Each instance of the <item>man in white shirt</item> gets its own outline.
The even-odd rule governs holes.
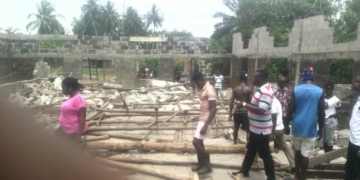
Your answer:
[[[333,94],[334,88],[334,84],[332,83],[326,83],[324,91],[325,91],[325,99],[324,97],[325,105],[325,120],[323,128],[323,140],[324,152],[326,153],[333,150],[333,136],[336,128],[338,124],[336,112],[338,111],[341,106],[341,101]]]
[[[338,111],[338,114],[341,114],[350,115],[351,113],[351,117],[349,125],[350,127],[350,139],[348,147],[347,159],[345,167],[346,176],[345,180],[359,180],[360,178],[360,96],[359,96],[357,101],[353,108],[352,113],[351,112],[342,110],[343,111]],[[360,94],[360,78],[358,78],[355,83],[354,85],[354,89]]]
[[[224,99],[222,92],[222,82],[224,78],[223,79],[223,74],[222,76],[218,70],[214,78],[215,84],[215,86],[217,97],[219,97],[219,92],[223,101]]]
[[[291,169],[291,173],[295,172],[295,167],[294,156],[293,154],[287,145],[284,136],[284,127],[283,122],[282,107],[280,101],[274,96],[271,109],[271,113],[273,118],[276,119],[276,124],[274,134],[274,140],[277,141],[279,148],[284,151],[285,154],[289,162]]]

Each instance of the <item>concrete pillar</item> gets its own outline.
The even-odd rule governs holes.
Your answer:
[[[174,75],[174,59],[166,59],[162,58],[158,60],[158,76],[160,80],[173,81]]]
[[[137,88],[137,82],[136,84],[137,77],[136,64],[137,60],[136,59],[128,58],[122,58],[120,59],[116,59],[115,62],[115,69],[116,77],[116,82],[122,84],[123,87],[126,88]]]
[[[77,78],[78,79],[82,79],[83,77],[83,61],[82,57],[64,57],[63,62],[63,71],[65,72],[72,73],[71,77]]]
[[[242,64],[243,59],[235,57],[234,56],[231,60],[231,76],[230,74],[231,80],[231,87],[234,88],[239,84],[239,78],[240,74],[243,70],[243,62]]]
[[[136,60],[136,70],[138,73],[139,69],[139,61],[141,60]]]
[[[352,83],[354,83],[359,77],[360,79],[360,59],[356,60],[354,60],[353,68],[353,72]]]
[[[247,70],[248,78],[248,85],[252,90],[254,86],[253,87],[253,82],[256,69],[256,59],[249,59],[248,62],[248,69],[247,67],[248,71]]]

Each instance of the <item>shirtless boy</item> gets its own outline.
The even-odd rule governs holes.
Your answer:
[[[233,89],[233,94],[230,102],[229,121],[231,121],[234,104],[237,101],[245,102],[250,104],[251,98],[252,98],[252,94],[250,89],[247,85],[247,76],[244,72],[239,76],[240,85]],[[242,105],[237,104],[236,107],[233,117],[234,125],[234,130],[233,134],[234,138],[234,144],[237,144],[238,132],[241,124],[241,129],[247,132],[247,140],[248,138],[249,125],[248,114],[248,110],[244,108],[240,106]]]

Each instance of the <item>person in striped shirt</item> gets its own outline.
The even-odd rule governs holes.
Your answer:
[[[265,173],[267,177],[267,180],[275,180],[274,165],[270,149],[269,142],[273,140],[273,137],[275,129],[273,125],[273,120],[271,114],[271,109],[273,98],[273,91],[270,84],[268,82],[268,72],[264,70],[257,70],[254,76],[254,80],[253,84],[260,88],[258,88],[253,96],[250,104],[243,102],[239,102],[240,105],[244,107],[248,110],[249,124],[249,131],[250,129],[249,139],[247,147],[248,149],[245,156],[244,160],[242,164],[242,168],[237,172],[232,173],[235,175],[240,174],[245,177],[249,177],[249,171],[253,163],[256,153],[259,153],[260,158],[262,158],[264,162],[265,169]]]

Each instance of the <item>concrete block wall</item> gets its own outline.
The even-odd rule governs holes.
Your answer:
[[[158,76],[160,80],[173,81],[174,81],[174,59],[166,59],[162,58],[158,60]]]
[[[5,50],[11,48],[12,55],[21,57],[28,54],[34,54],[38,57],[61,57],[65,54],[78,54],[87,55],[92,57],[96,56],[103,57],[107,55],[111,56],[122,55],[161,55],[166,54],[175,55],[194,55],[198,54],[201,55],[205,54],[212,55],[212,54],[216,55],[227,54],[227,52],[222,50],[211,50],[210,47],[211,44],[209,38],[201,38],[193,37],[189,38],[181,37],[169,37],[167,42],[159,42],[157,48],[153,50],[140,50],[139,45],[135,42],[130,41],[129,37],[94,36],[58,35],[9,35],[0,33],[0,56],[6,56]],[[40,48],[39,43],[42,41],[48,41],[51,40],[61,41],[63,47],[55,49],[48,49]]]
[[[199,62],[199,72],[201,72],[204,76],[205,77],[210,77],[212,76],[211,71],[211,59],[200,59]]]
[[[295,20],[294,25],[289,36],[289,42],[288,47],[274,47],[274,38],[270,36],[268,30],[267,32],[266,27],[260,27],[255,29],[253,34],[249,42],[249,49],[244,49],[242,45],[241,33],[235,33],[233,36],[233,49],[232,53],[239,57],[246,57],[255,54],[268,57],[278,57],[285,58],[289,57],[293,53],[306,53],[329,52],[336,52],[355,51],[359,51],[360,47],[360,27],[358,30],[358,36],[357,41],[345,43],[334,44],[333,39],[334,29],[331,27],[329,27],[329,22],[325,21],[323,15],[319,15],[303,19]]]

